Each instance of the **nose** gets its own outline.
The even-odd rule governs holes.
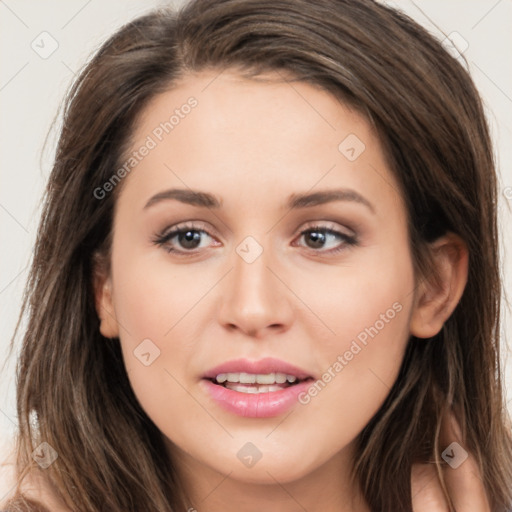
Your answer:
[[[239,330],[251,337],[262,338],[271,333],[283,332],[290,328],[293,318],[293,310],[292,306],[293,294],[286,285],[285,275],[281,276],[278,266],[272,264],[269,251],[265,250],[253,262],[248,262],[238,254],[233,255],[234,267],[227,277],[222,292],[222,303],[219,315],[219,320],[224,327],[230,331]]]

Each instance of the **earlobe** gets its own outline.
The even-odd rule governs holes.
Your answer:
[[[468,251],[465,243],[457,234],[449,233],[433,242],[431,250],[434,256],[435,270],[431,275],[424,278],[416,290],[413,310],[410,323],[410,334],[420,338],[428,338],[436,335],[442,328],[446,321],[454,311],[462,295],[467,282],[468,266]],[[438,280],[434,279],[437,272]]]
[[[113,293],[111,276],[101,269],[96,266],[94,273],[94,284],[95,306],[100,322],[100,331],[103,336],[107,338],[115,338],[119,336],[119,331],[115,311],[113,304]]]

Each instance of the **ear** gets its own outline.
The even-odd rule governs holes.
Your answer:
[[[433,274],[424,278],[416,290],[413,310],[410,323],[410,333],[419,338],[428,338],[434,336],[442,329],[443,325],[453,312],[461,297],[467,282],[468,266],[468,251],[465,243],[457,234],[449,233],[431,243],[431,248],[436,268]],[[438,280],[434,279],[437,272]]]
[[[96,311],[100,320],[100,331],[103,336],[107,338],[115,338],[119,336],[119,328],[113,304],[112,281],[110,273],[107,269],[107,265],[104,262],[104,258],[95,254],[93,266],[93,284],[95,300],[95,305]]]

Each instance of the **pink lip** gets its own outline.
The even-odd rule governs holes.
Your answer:
[[[250,361],[246,359],[241,359],[229,361],[209,370],[203,377],[200,384],[214,401],[225,410],[243,417],[262,418],[278,416],[286,411],[298,401],[298,395],[307,390],[315,378],[303,370],[286,362],[273,358],[265,358],[258,361]],[[256,374],[282,373],[295,376],[300,380],[304,381],[278,391],[253,394],[234,391],[212,381],[220,373],[240,373],[242,372]]]
[[[268,357],[257,361],[252,361],[244,359],[231,360],[207,371],[203,378],[208,379],[214,379],[218,374],[225,373],[239,373],[243,372],[247,373],[256,374],[282,373],[295,376],[300,380],[308,378],[312,376],[300,368],[297,367],[278,359]]]
[[[244,417],[259,418],[264,418],[278,416],[282,414],[286,411],[298,401],[298,395],[303,392],[306,392],[308,387],[312,384],[313,380],[309,379],[292,386],[283,389],[279,391],[255,394],[249,394],[235,391],[214,383],[206,379],[202,379],[200,384],[217,404],[227,411]]]

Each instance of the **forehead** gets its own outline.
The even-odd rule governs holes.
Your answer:
[[[399,199],[398,187],[387,165],[379,139],[365,118],[327,92],[311,84],[284,80],[284,75],[270,73],[255,80],[245,78],[232,71],[211,70],[186,76],[171,89],[154,97],[142,112],[136,124],[127,158],[134,152],[147,147],[134,163],[127,180],[140,195],[154,193],[167,186],[208,190],[220,197],[235,195],[238,200],[261,202],[263,195],[267,203],[274,196],[282,202],[282,195],[320,188],[345,186],[377,198],[387,197],[396,203]]]

